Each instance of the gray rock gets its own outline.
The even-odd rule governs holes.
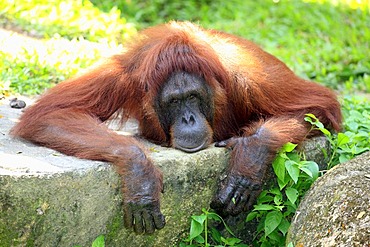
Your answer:
[[[292,242],[294,246],[325,246],[327,247],[370,246],[370,152],[367,152],[350,161],[336,166],[315,182],[313,186],[307,193],[301,203],[293,219],[288,235],[287,243]]]

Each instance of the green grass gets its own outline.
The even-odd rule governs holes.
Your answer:
[[[129,36],[133,34],[137,30],[132,25],[126,22],[125,18],[121,17],[121,12],[116,8],[112,7],[108,13],[103,12],[88,1],[70,1],[54,0],[50,1],[44,0],[34,0],[18,2],[11,0],[5,0],[0,2],[0,13],[1,19],[0,23],[4,26],[10,26],[15,25],[19,27],[23,30],[36,36],[49,38],[58,35],[71,39],[78,37],[83,37],[91,41],[105,41],[114,40],[123,41]]]
[[[127,19],[143,27],[171,20],[189,20],[197,22],[208,28],[213,28],[239,35],[256,42],[288,64],[295,72],[304,77],[319,81],[333,88],[343,88],[370,91],[370,79],[364,75],[370,75],[370,61],[368,57],[370,53],[370,26],[369,9],[365,1],[360,5],[355,5],[356,1],[341,1],[350,3],[350,5],[343,4],[338,6],[333,5],[328,1],[313,1],[305,2],[296,0],[288,1],[273,1],[269,0],[255,1],[236,0],[228,1],[178,1],[174,0],[170,1],[161,0],[153,1],[122,1],[114,1]],[[113,6],[108,1],[95,1],[97,5],[106,10]],[[362,8],[353,9],[349,6]]]
[[[42,39],[34,41],[24,38],[12,40],[18,37],[0,33],[0,97],[12,93],[19,93],[32,95],[41,93],[46,89],[96,63],[99,59],[119,51],[124,47],[125,41],[139,30],[146,27],[171,20],[191,20],[205,27],[226,31],[252,40],[283,61],[300,76],[316,81],[334,89],[340,94],[343,114],[345,119],[343,133],[329,137],[334,152],[331,158],[331,165],[341,163],[369,150],[370,126],[370,104],[369,100],[370,88],[370,11],[368,1],[342,0],[340,4],[333,4],[337,0],[303,0],[280,1],[264,0],[259,1],[233,0],[229,1],[217,0],[191,0],[187,1],[167,0],[126,0],[110,1],[106,0],[96,1],[32,0],[24,1],[4,0],[0,3],[0,26]],[[285,191],[281,188],[273,188],[263,193],[259,199],[259,205],[268,204],[271,210],[259,210],[262,206],[257,206],[252,216],[260,219],[261,224],[256,241],[267,246],[277,246],[285,240],[286,221],[290,219],[300,199],[294,196],[298,191],[300,197],[313,181],[308,179],[304,169],[300,170],[303,180],[292,177]],[[274,162],[305,169],[306,163],[294,154],[280,153],[284,158]],[[201,225],[196,234],[190,234],[188,241],[202,240],[200,234],[207,240],[207,224]],[[263,223],[275,218],[274,229]],[[207,211],[202,215],[203,220],[212,214]],[[219,244],[224,244],[229,240],[220,238]],[[211,234],[214,238],[218,234],[211,230]],[[282,218],[279,211],[284,213]]]
[[[253,1],[236,0],[228,1],[217,0],[213,1],[206,0],[174,1],[157,0],[135,1],[94,1],[96,6],[87,1],[64,1],[60,0],[48,1],[41,1],[31,0],[16,4],[11,0],[5,0],[0,3],[0,25],[7,27],[15,27],[35,36],[42,37],[66,38],[70,40],[78,38],[101,43],[122,43],[136,32],[136,28],[141,28],[170,20],[189,20],[197,22],[207,28],[213,28],[233,33],[254,41],[286,63],[300,76],[314,80],[338,90],[370,92],[370,60],[368,56],[370,52],[370,26],[369,9],[365,4],[355,6],[356,1],[347,0],[357,9],[350,8],[351,5],[342,4],[338,6],[333,5],[329,1],[274,1],[269,0]],[[31,81],[38,88],[43,88],[49,84],[53,84],[61,78],[72,75],[68,68],[66,73],[58,68],[53,77],[44,77],[39,74],[37,81]],[[95,58],[69,60],[69,64],[74,63],[73,67],[89,65],[99,58],[100,54]],[[32,94],[41,92],[40,90],[30,91],[27,86],[24,90],[21,81],[12,82],[10,86],[20,92]],[[0,57],[10,61],[14,67],[18,67],[11,57],[0,53]],[[0,86],[9,78],[2,76]],[[9,70],[9,66],[4,63],[2,69]],[[67,61],[61,53],[60,60]],[[49,70],[44,73],[53,74]],[[35,77],[32,72],[29,77]],[[10,73],[11,79],[15,76]],[[64,54],[68,53],[67,49]]]
[[[114,54],[123,48],[114,44],[100,44],[81,39],[68,40],[63,38],[55,38],[44,40],[38,40],[34,41],[18,35],[0,37],[0,92],[10,91],[29,95],[40,94],[47,88],[49,88],[71,76],[94,64],[99,59],[104,57],[109,54]]]
[[[9,0],[0,1],[0,26],[13,30],[20,31],[25,34],[44,39],[34,41],[30,39],[18,38],[14,35],[10,36],[6,34],[0,36],[0,99],[2,94],[19,93],[31,95],[41,93],[46,89],[75,74],[83,68],[89,67],[105,56],[119,50],[119,44],[137,32],[134,25],[126,22],[120,15],[120,11],[114,8],[107,13],[100,10],[88,1],[64,1],[60,0],[50,1],[29,1],[17,2]]]
[[[193,0],[187,1],[164,0],[128,1],[123,0],[115,1],[94,1],[96,6],[87,1],[64,1],[60,0],[48,1],[41,1],[31,0],[16,4],[13,0],[5,0],[0,3],[0,25],[7,27],[15,27],[35,36],[49,38],[66,38],[70,40],[81,38],[91,41],[103,43],[122,43],[136,32],[136,28],[141,28],[170,20],[189,20],[197,22],[207,28],[213,28],[233,33],[254,41],[286,63],[300,76],[314,80],[338,90],[370,92],[370,60],[368,56],[370,52],[370,26],[369,9],[365,4],[355,6],[356,1],[346,0],[358,9],[354,9],[345,4],[337,6],[333,5],[329,1],[274,1],[269,0],[253,1],[236,0],[228,1]],[[48,84],[53,84],[61,78],[72,75],[67,68],[67,73],[57,70],[57,75],[33,81],[32,84],[39,88],[43,88]],[[21,81],[12,82],[10,86],[23,93],[35,94],[41,90],[31,91],[23,87]],[[69,63],[75,63],[73,67],[84,67],[100,57],[98,57],[84,60],[70,60]],[[6,54],[0,54],[0,58],[6,58],[16,67],[18,63]],[[3,76],[0,83],[0,87],[8,79]],[[5,62],[1,68],[9,69]],[[61,60],[65,61],[64,55],[60,53]],[[52,74],[49,70],[45,73]],[[33,72],[29,77],[34,77]],[[38,78],[43,77],[38,74]]]

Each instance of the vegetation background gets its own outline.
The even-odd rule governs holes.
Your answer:
[[[341,102],[345,121],[343,131],[338,135],[328,137],[331,141],[334,155],[331,159],[331,166],[345,161],[370,149],[370,24],[370,0],[229,0],[190,0],[186,1],[170,0],[66,0],[2,0],[0,6],[0,98],[15,94],[38,95],[48,88],[94,64],[102,58],[109,56],[124,49],[125,41],[143,28],[172,20],[188,20],[198,23],[206,28],[218,29],[250,39],[283,61],[300,76],[323,84],[337,91]],[[304,184],[299,188],[297,179],[305,179],[307,176],[293,177],[287,193],[281,188],[264,192],[265,196],[270,195],[271,200],[262,202],[273,207],[262,211],[255,210],[251,218],[256,217],[267,224],[262,225],[256,240],[257,245],[274,246],[282,245],[285,236],[284,231],[294,209],[289,209],[288,204],[295,192],[302,196]],[[295,156],[283,156],[284,152],[291,152],[293,148],[288,147],[280,153],[285,159],[278,161],[303,165]],[[201,232],[182,245],[207,246],[199,237]],[[241,246],[239,241],[220,239],[224,246]],[[274,222],[268,221],[267,213],[275,212]],[[309,117],[315,128],[320,128],[313,115]],[[277,220],[275,211],[284,212],[283,218]],[[276,195],[284,202],[280,206],[276,202]],[[299,199],[295,198],[293,205],[299,204]],[[212,215],[207,210],[203,216]],[[199,224],[203,224],[206,218],[203,217]]]

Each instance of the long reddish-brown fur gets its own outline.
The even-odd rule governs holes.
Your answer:
[[[20,121],[12,130],[12,134],[77,157],[109,161],[115,164],[123,177],[128,176],[130,169],[125,165],[135,159],[144,148],[132,137],[116,135],[101,123],[120,113],[125,119],[129,117],[137,119],[143,136],[157,143],[169,143],[153,107],[155,98],[161,86],[173,72],[184,71],[203,77],[214,91],[215,115],[212,125],[214,141],[220,141],[235,136],[248,136],[259,134],[259,130],[264,129],[261,139],[270,150],[275,150],[288,141],[299,143],[307,136],[310,128],[303,119],[305,113],[313,113],[328,127],[336,130],[340,130],[341,120],[340,107],[333,92],[318,84],[299,78],[277,58],[265,52],[252,42],[218,31],[206,30],[187,22],[172,22],[142,31],[134,41],[128,44],[124,53],[112,57],[110,61],[87,73],[68,80],[51,89],[22,115]],[[146,170],[146,176],[161,180],[160,172],[148,160],[141,163]],[[158,200],[162,185],[160,181],[153,193]],[[248,174],[248,170],[239,166],[234,166],[239,172]],[[235,153],[233,159],[244,158],[242,153]]]

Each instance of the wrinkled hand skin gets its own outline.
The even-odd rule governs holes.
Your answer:
[[[227,147],[232,149],[230,164],[226,178],[221,181],[217,191],[210,205],[218,213],[223,216],[231,215],[234,216],[240,213],[251,209],[262,189],[262,184],[267,166],[266,162],[269,160],[270,154],[268,149],[266,146],[260,145],[259,139],[252,137],[239,137],[237,138],[232,138],[228,140],[216,143],[216,147]]]
[[[161,213],[160,208],[159,196],[160,192],[163,192],[163,188],[161,176],[158,179],[158,175],[162,175],[152,166],[143,165],[142,162],[150,162],[146,159],[142,159],[138,162],[134,162],[130,167],[130,169],[127,174],[123,179],[123,200],[124,222],[124,226],[129,229],[133,229],[136,234],[150,234],[157,230],[162,229],[165,225],[165,216]]]
[[[248,210],[252,207],[261,191],[261,183],[252,183],[248,178],[241,176],[237,176],[227,176],[220,184],[218,190],[211,203],[210,206],[217,212],[222,216],[230,215],[235,216],[244,211]]]
[[[156,230],[162,229],[165,225],[165,219],[164,215],[160,211],[160,206],[158,201],[153,201],[149,198],[142,198],[141,202],[124,202],[124,223],[125,227],[129,229],[133,228],[134,232],[138,234],[152,234]]]

